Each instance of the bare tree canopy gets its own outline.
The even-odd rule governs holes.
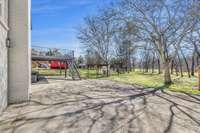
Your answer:
[[[195,55],[197,54],[199,58],[200,52],[200,43],[199,39],[200,35],[199,25],[200,19],[200,2],[197,0],[141,0],[118,0],[107,7],[100,11],[99,15],[94,16],[90,16],[85,19],[85,25],[79,29],[79,39],[84,45],[87,49],[93,49],[107,64],[114,57],[123,59],[123,61],[128,66],[132,63],[131,58],[139,49],[143,49],[144,51],[142,56],[136,56],[142,58],[145,63],[147,68],[149,68],[150,62],[155,63],[151,65],[154,70],[156,60],[158,60],[158,67],[160,70],[160,61],[162,65],[164,73],[164,80],[166,84],[171,83],[170,67],[177,68],[178,61],[183,60],[187,66],[188,73],[190,69],[190,67],[187,60],[188,56],[183,49],[187,47],[191,47],[190,53],[194,53],[192,57],[194,62]],[[144,57],[149,57],[147,58],[144,61]],[[194,70],[194,64],[193,67]]]

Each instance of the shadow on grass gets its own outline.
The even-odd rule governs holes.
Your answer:
[[[155,73],[146,72],[142,72],[136,71],[135,74],[148,76],[152,76],[156,75],[154,76],[161,75],[163,75],[158,73],[153,72]]]
[[[170,89],[168,88],[174,83],[169,83],[171,84],[165,84],[161,86],[157,87],[155,87],[155,89],[163,91],[166,89]]]

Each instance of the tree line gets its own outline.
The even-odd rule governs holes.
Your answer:
[[[164,82],[167,84],[172,83],[171,74],[176,73],[178,76],[179,72],[183,77],[183,72],[187,71],[189,77],[194,76],[195,70],[199,64],[200,52],[200,2],[196,0],[126,0],[118,0],[100,9],[98,13],[94,15],[88,16],[84,19],[84,23],[78,30],[78,38],[83,45],[87,59],[92,58],[98,63],[104,63],[110,65],[114,64],[118,67],[126,66],[127,72],[131,69],[138,68],[146,72],[158,70],[158,73],[164,73]]]

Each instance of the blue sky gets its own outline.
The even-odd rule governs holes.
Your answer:
[[[81,45],[76,37],[77,37],[77,32],[76,28],[83,24],[83,19],[88,15],[96,14],[98,10],[98,8],[103,6],[113,0],[32,0],[32,45],[37,46],[62,48],[75,50],[75,52],[77,56],[81,54]]]

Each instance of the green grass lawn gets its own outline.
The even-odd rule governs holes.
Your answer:
[[[162,74],[156,74],[139,72],[139,71],[121,74],[119,75],[116,73],[111,74],[110,77],[106,77],[101,75],[97,75],[97,74],[96,70],[89,70],[89,75],[87,69],[80,69],[80,74],[83,79],[88,79],[86,78],[93,79],[105,79],[114,81],[119,82],[125,83],[137,86],[141,86],[147,88],[166,89],[173,91],[200,95],[200,91],[198,91],[197,77],[188,78],[186,73],[185,72],[184,77],[178,77],[174,75],[172,75],[173,82],[174,83],[168,86],[164,85],[163,76]],[[40,75],[45,76],[60,76],[60,70],[52,70],[48,69],[50,70],[39,70]],[[64,70],[62,70],[62,76],[64,76]],[[38,70],[33,70],[36,71]]]
[[[101,74],[97,75],[97,71],[95,70],[89,70],[89,71],[86,69],[79,69],[79,73],[80,71],[81,78],[86,79],[98,79],[96,78],[100,79],[98,78],[103,78],[103,76]]]
[[[64,76],[65,74],[65,70],[55,70],[49,69],[45,69],[39,68],[41,69],[34,69],[31,71],[38,72],[40,76]]]
[[[132,72],[118,75],[118,74],[115,73],[113,74],[109,77],[103,77],[100,79],[106,79],[118,82],[126,83],[128,84],[140,86],[147,88],[166,89],[171,90],[169,91],[182,92],[192,94],[200,95],[200,91],[198,91],[197,77],[188,78],[185,72],[184,77],[183,77],[172,75],[173,82],[174,83],[168,86],[164,85],[164,81],[163,76],[164,75],[160,74],[145,73],[137,71],[136,72]],[[94,70],[90,70],[89,73],[89,77],[90,79],[94,79],[97,78],[96,75],[96,71]],[[88,78],[88,71],[86,70],[80,70],[81,76],[81,77]]]

